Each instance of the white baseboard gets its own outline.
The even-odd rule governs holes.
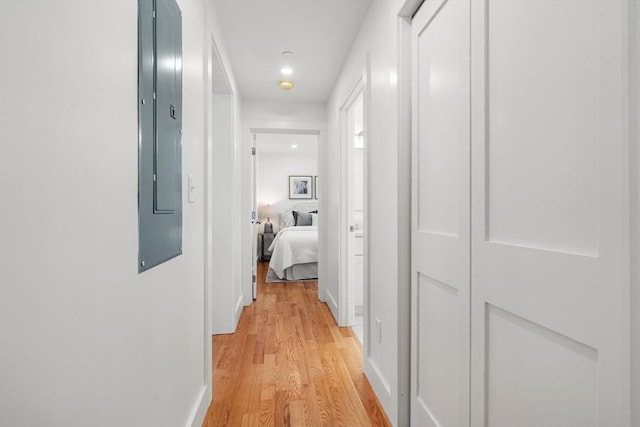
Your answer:
[[[213,324],[211,330],[213,335],[228,334],[235,333],[239,320],[241,314],[244,307],[242,294],[240,295],[232,313],[228,313],[230,317],[227,317],[220,321],[220,324]]]
[[[337,303],[335,299],[331,294],[330,292],[326,291],[326,301],[325,301],[329,307],[331,312],[333,316],[336,321],[337,322],[339,318],[338,313],[338,308]]]
[[[365,374],[384,410],[393,425],[396,425],[397,408],[397,404],[394,400],[390,384],[382,374],[376,364],[368,358],[365,357],[363,365],[363,369]]]
[[[234,333],[236,329],[244,306],[243,301],[244,303],[243,297],[244,296],[240,295],[237,302],[235,309],[234,316],[234,320],[233,331]]]
[[[186,427],[201,427],[205,417],[211,401],[212,395],[211,388],[207,385],[203,385],[199,393],[195,403],[192,411],[185,426]]]

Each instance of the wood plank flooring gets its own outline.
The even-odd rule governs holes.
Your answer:
[[[362,347],[350,328],[341,328],[337,326],[327,306],[317,299],[317,282],[264,283],[268,263],[261,263],[258,272],[258,298],[252,305],[244,309],[235,334],[213,336],[213,399],[202,427],[235,426],[328,426],[332,427],[391,426],[362,370]]]

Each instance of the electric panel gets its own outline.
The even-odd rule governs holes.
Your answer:
[[[138,75],[139,129],[139,197],[139,250],[138,271],[142,272],[182,253],[182,181],[181,158],[182,98],[182,34],[180,10],[175,0],[139,0],[139,58]]]

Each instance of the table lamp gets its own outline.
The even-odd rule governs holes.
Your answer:
[[[260,217],[262,218],[267,217],[267,221],[264,224],[264,228],[263,232],[266,233],[273,233],[273,226],[271,222],[270,221],[270,217],[273,216],[274,212],[273,207],[269,204],[265,204],[267,205],[263,205],[260,209]]]

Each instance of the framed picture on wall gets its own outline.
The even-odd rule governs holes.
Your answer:
[[[315,199],[318,199],[319,192],[318,187],[318,176],[314,176],[314,195]]]
[[[312,194],[313,176],[289,176],[289,199],[312,199]]]

